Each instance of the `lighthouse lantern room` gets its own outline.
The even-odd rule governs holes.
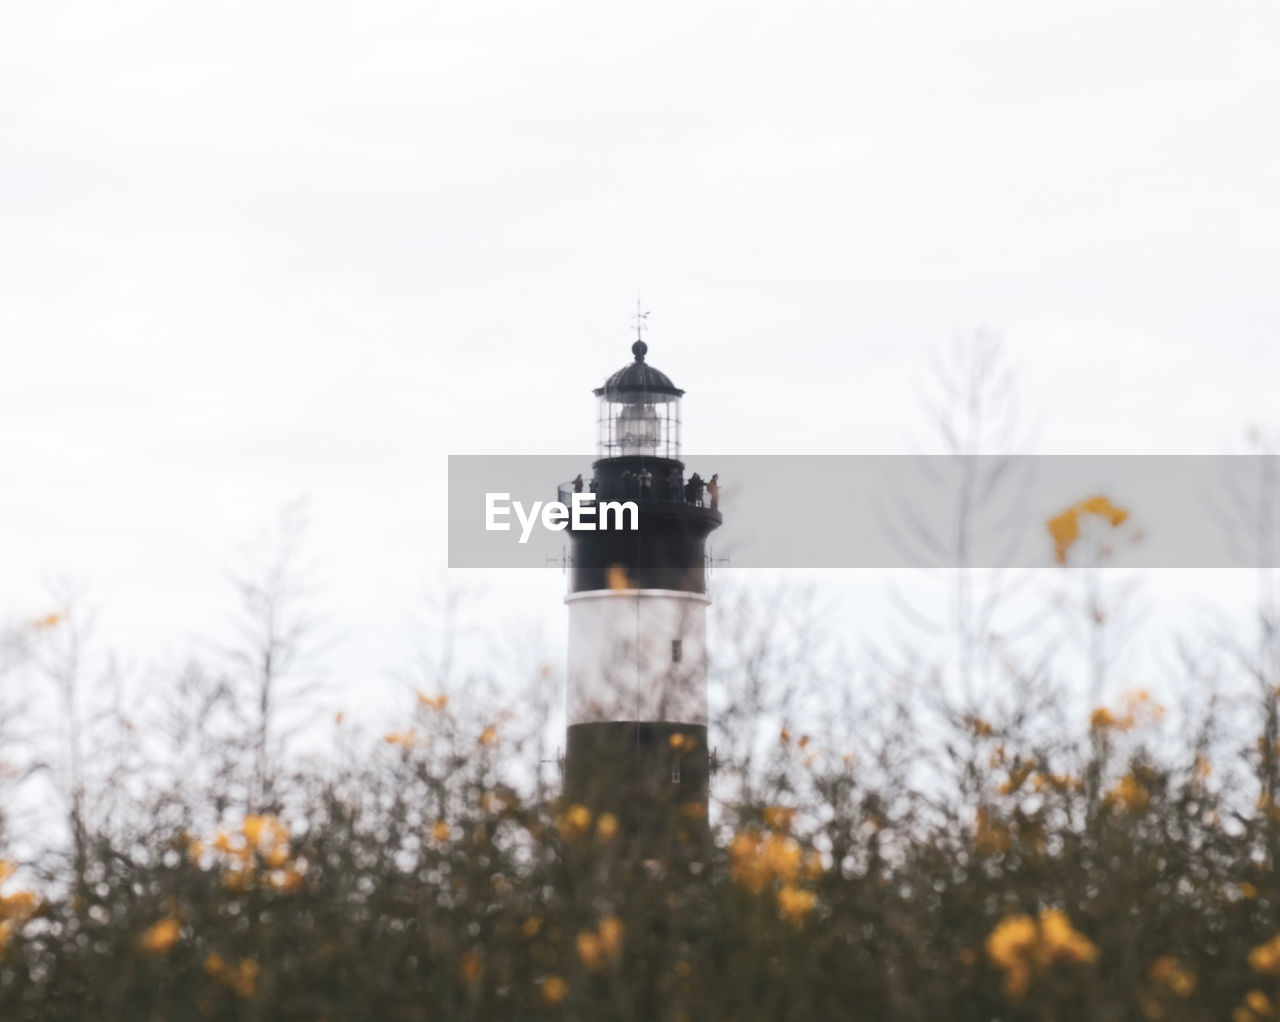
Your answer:
[[[680,458],[680,400],[684,392],[675,387],[667,376],[644,361],[648,346],[640,339],[632,345],[634,361],[613,374],[595,393],[598,400],[597,424],[598,428],[597,455],[600,459],[627,456],[672,459]]]

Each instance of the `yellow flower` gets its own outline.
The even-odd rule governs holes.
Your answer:
[[[598,929],[601,944],[607,954],[615,955],[620,951],[621,941],[625,928],[621,920],[616,916],[606,916],[602,921]]]
[[[568,992],[568,985],[562,978],[556,975],[550,975],[543,979],[540,985],[540,992],[542,1000],[549,1005],[558,1005],[564,1000]]]
[[[1000,794],[1014,794],[1020,790],[1035,769],[1036,763],[1033,759],[1018,764],[1010,771],[1008,779],[1000,788]]]
[[[1254,971],[1270,975],[1280,975],[1280,934],[1270,940],[1256,947],[1249,953],[1248,960],[1249,964]]]
[[[796,879],[803,861],[803,850],[794,839],[775,833],[764,835],[757,831],[749,830],[737,833],[730,844],[731,874],[735,880],[754,893],[760,893],[775,881],[790,883]]]
[[[1060,564],[1066,564],[1068,551],[1079,538],[1081,517],[1087,514],[1103,518],[1113,527],[1119,527],[1129,516],[1129,511],[1112,504],[1105,496],[1095,496],[1080,502],[1047,521],[1046,525],[1054,544],[1055,560]]]
[[[493,725],[489,725],[484,728],[479,737],[478,741],[481,746],[488,747],[494,746],[498,740],[498,729]]]
[[[781,886],[777,893],[777,901],[779,913],[783,918],[792,923],[800,923],[808,913],[812,911],[816,903],[816,896],[814,892],[789,884]]]
[[[394,731],[386,734],[383,739],[387,744],[396,745],[407,749],[416,743],[417,739],[416,729],[411,729],[404,731]]]
[[[436,820],[432,827],[431,832],[433,840],[439,843],[443,843],[449,839],[451,835],[451,827],[445,820]]]
[[[234,968],[217,952],[208,954],[204,961],[204,969],[207,975],[232,989],[242,998],[249,999],[256,993],[258,976],[260,971],[259,963],[251,958],[242,959]]]
[[[231,975],[228,981],[233,990],[243,999],[249,999],[255,994],[260,970],[259,964],[255,959],[246,958],[241,960],[237,969]]]
[[[267,850],[263,857],[266,865],[272,869],[279,869],[286,865],[289,859],[289,848],[287,844],[276,844]]]
[[[1184,999],[1192,993],[1196,984],[1195,974],[1184,967],[1172,956],[1165,955],[1155,960],[1151,966],[1150,973],[1152,980],[1166,987],[1178,997]]]
[[[578,934],[576,941],[577,952],[580,959],[589,971],[597,971],[602,967],[604,957],[599,938],[594,932],[584,931]]]
[[[682,815],[686,818],[692,820],[700,820],[706,818],[707,814],[707,808],[704,804],[694,801],[686,801],[681,804],[680,809]]]
[[[522,925],[522,932],[528,938],[534,938],[540,931],[542,923],[541,917],[537,915],[532,915],[527,917]]]
[[[765,841],[765,857],[770,870],[780,879],[789,881],[795,878],[802,860],[802,852],[798,843],[791,839],[772,835]]]
[[[444,694],[439,694],[435,696],[429,696],[422,692],[418,692],[417,697],[420,704],[428,708],[439,711],[443,711],[447,706],[448,702],[448,696]]]
[[[246,817],[242,826],[243,832],[249,844],[259,850],[272,848],[287,844],[289,833],[287,828],[275,815],[251,815]]]
[[[1257,889],[1253,884],[1246,881],[1237,884],[1237,889],[1240,895],[1246,899],[1253,899],[1257,897]]]
[[[1038,938],[1037,928],[1034,920],[1025,914],[1004,918],[988,937],[985,943],[985,949],[992,962],[1004,971],[1004,986],[1006,993],[1011,999],[1020,1000],[1025,994],[1031,978],[1031,957]]]
[[[214,840],[214,848],[219,851],[225,854],[239,854],[241,850],[242,846],[234,845],[230,836],[224,831],[219,831]]]
[[[796,813],[794,808],[771,806],[762,809],[762,817],[765,825],[775,830],[782,831],[789,830]]]
[[[611,813],[606,812],[601,814],[597,822],[596,829],[597,836],[601,839],[607,841],[612,839],[616,834],[618,827],[618,821],[616,816]]]
[[[158,921],[150,926],[143,934],[140,940],[141,947],[150,954],[161,954],[167,952],[178,939],[180,932],[180,923],[175,917],[168,917]]]
[[[1091,712],[1090,725],[1093,730],[1110,730],[1127,731],[1137,726],[1144,726],[1158,722],[1163,719],[1165,712],[1164,708],[1153,701],[1145,690],[1137,690],[1126,693],[1123,697],[1124,709],[1118,713],[1104,707],[1100,707]],[[1198,772],[1203,761],[1198,757],[1196,762]],[[1207,777],[1207,771],[1199,775]]]
[[[1038,951],[1041,962],[1048,965],[1057,960],[1075,963],[1092,962],[1098,953],[1095,945],[1073,928],[1067,915],[1059,909],[1043,911],[1040,916],[1041,940]]]
[[[572,841],[586,833],[591,825],[592,815],[588,808],[579,804],[573,804],[563,813],[558,815],[556,819],[557,828],[563,840]]]
[[[622,922],[615,916],[609,916],[603,920],[595,932],[581,931],[576,938],[576,948],[580,959],[590,972],[600,971],[607,963],[617,964],[621,951],[621,942],[624,930]]]
[[[984,719],[974,716],[969,716],[965,718],[965,723],[975,736],[980,737],[989,737],[994,734],[994,730],[991,724]]]
[[[24,923],[34,915],[38,903],[38,899],[35,893],[29,890],[22,890],[6,896],[0,895],[0,920]]]
[[[1111,805],[1118,805],[1131,810],[1140,810],[1148,805],[1150,798],[1149,792],[1133,774],[1126,774],[1105,797],[1105,801]]]
[[[57,626],[62,623],[65,619],[63,614],[56,612],[52,612],[36,618],[32,623],[33,630],[46,630]]]
[[[1109,728],[1121,730],[1126,730],[1132,726],[1132,722],[1126,723],[1117,719],[1111,711],[1104,707],[1098,707],[1092,713],[1090,719],[1090,725],[1093,730],[1100,730]]]
[[[1004,971],[1004,985],[1007,996],[1016,1001],[1025,996],[1033,974],[1047,970],[1057,963],[1086,963],[1095,960],[1098,952],[1095,945],[1072,927],[1069,918],[1059,909],[1041,911],[1038,921],[1027,915],[1007,916],[986,939],[985,949],[992,962]]]

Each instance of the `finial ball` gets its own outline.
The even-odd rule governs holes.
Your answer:
[[[643,361],[644,357],[647,352],[648,348],[647,344],[642,340],[636,340],[633,344],[631,349],[637,362]]]

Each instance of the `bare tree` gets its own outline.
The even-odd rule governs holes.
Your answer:
[[[248,552],[234,580],[240,604],[236,643],[228,650],[239,690],[248,698],[242,709],[248,717],[252,766],[249,795],[250,804],[263,805],[270,800],[273,754],[293,733],[281,718],[281,710],[316,694],[315,679],[298,673],[311,653],[317,622],[308,609],[311,594],[301,553],[306,524],[305,506],[297,501],[284,509],[274,530],[260,550]]]

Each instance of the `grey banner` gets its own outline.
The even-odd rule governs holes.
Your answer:
[[[1280,459],[1272,456],[760,456],[738,455],[687,458],[685,474],[719,475],[722,526],[712,534],[708,549],[718,565],[733,568],[981,568],[1101,565],[1140,568],[1254,568],[1280,565]],[[524,530],[513,503],[519,502],[526,514],[566,495],[562,488],[579,473],[589,482],[594,458],[587,456],[466,455],[449,457],[449,565],[456,568],[560,567],[571,554],[569,532],[546,529],[540,519]],[[493,520],[510,524],[509,531],[488,531],[487,502],[509,511]],[[641,529],[645,503],[638,501]],[[509,494],[505,502],[488,494]]]

